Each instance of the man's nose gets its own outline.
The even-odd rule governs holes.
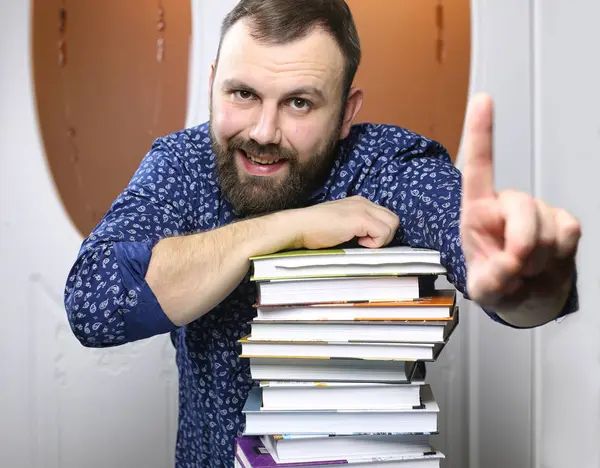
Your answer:
[[[262,145],[279,144],[281,140],[281,131],[279,127],[277,107],[263,104],[258,119],[252,128],[249,135],[253,140]]]

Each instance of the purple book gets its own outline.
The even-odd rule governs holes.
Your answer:
[[[249,436],[236,439],[236,457],[238,461],[243,468],[287,468],[313,466],[336,465],[343,465],[348,464],[348,460],[325,461],[290,463],[277,463],[265,447],[259,437],[254,437]]]
[[[416,462],[422,468],[439,468],[439,463],[441,459],[445,458],[443,454],[434,450],[428,452],[407,454],[403,456],[381,457],[358,460],[310,461],[297,462],[277,463],[273,458],[258,436],[246,436],[236,439],[236,459],[241,468],[283,468],[320,467],[334,468],[339,465],[345,465],[345,468],[350,468],[353,466],[364,466],[373,464],[373,466],[381,466],[381,463],[390,462]],[[414,468],[415,464],[409,464]]]

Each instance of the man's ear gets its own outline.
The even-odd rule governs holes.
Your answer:
[[[344,116],[341,129],[340,139],[344,139],[348,136],[354,120],[362,107],[363,101],[363,92],[360,88],[352,87],[349,92],[345,105]]]

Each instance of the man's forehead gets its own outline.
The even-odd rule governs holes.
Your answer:
[[[222,43],[218,67],[224,71],[223,78],[230,78],[229,74],[235,73],[237,79],[244,79],[241,75],[259,73],[268,76],[298,79],[315,86],[334,87],[339,85],[344,68],[344,58],[337,44],[331,35],[319,28],[313,30],[303,37],[292,42],[284,44],[268,44],[258,41],[251,36],[250,24],[240,20],[229,30]]]

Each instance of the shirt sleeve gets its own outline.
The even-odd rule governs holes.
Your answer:
[[[439,250],[442,264],[446,267],[448,280],[469,300],[466,288],[467,271],[465,259],[460,240],[460,215],[462,190],[461,186],[462,178],[460,171],[455,167],[443,146],[434,141],[417,139],[412,145],[394,155],[383,165],[375,166],[367,180],[368,199],[377,200],[400,217],[400,225],[396,241],[408,245]],[[577,291],[575,280],[568,300],[558,318],[562,317],[578,309]],[[496,313],[483,309],[491,319],[513,328],[517,328],[501,319]]]
[[[79,342],[88,347],[104,347],[118,345],[169,332],[176,328],[163,311],[145,278],[154,245],[162,238],[183,233],[187,228],[185,224],[186,211],[190,210],[186,181],[189,177],[179,159],[172,154],[163,140],[157,140],[143,160],[125,190],[119,195],[101,221],[83,242],[75,262],[68,276],[64,294],[64,302],[70,325]]]

